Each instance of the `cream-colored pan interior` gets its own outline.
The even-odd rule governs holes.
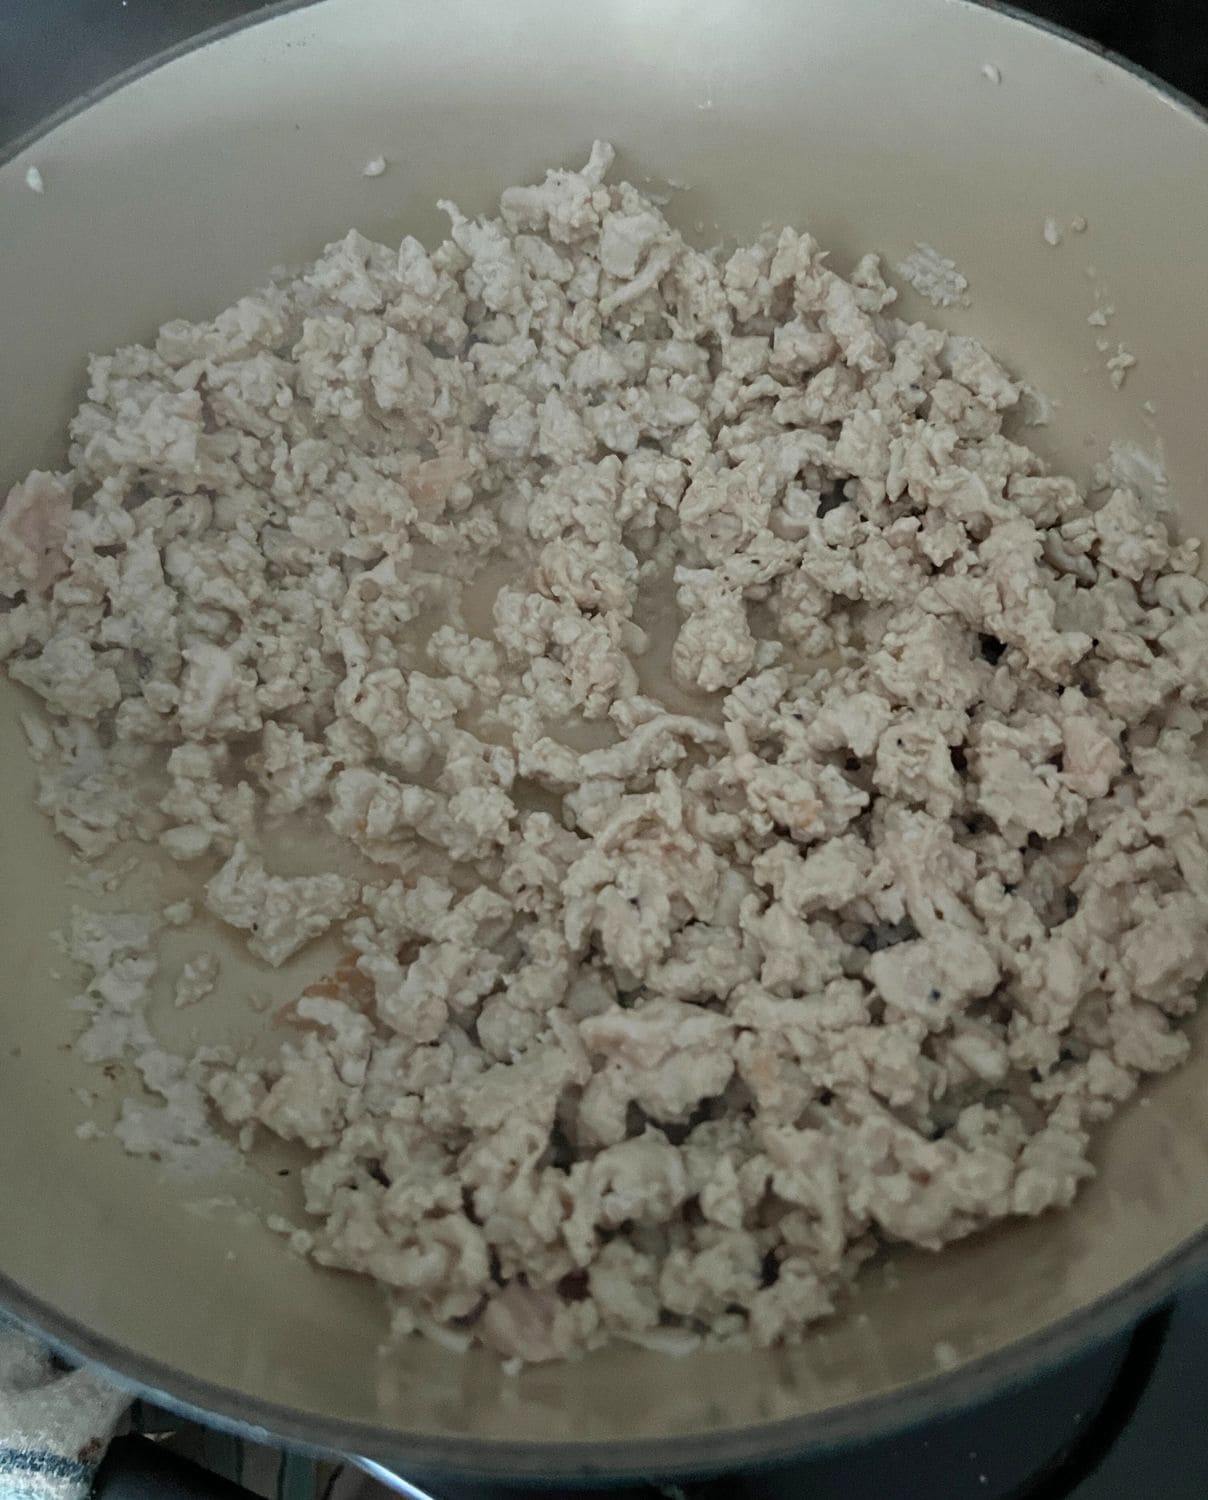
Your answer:
[[[972,283],[972,307],[941,314],[906,296],[907,312],[981,334],[1028,380],[1061,403],[1041,442],[1081,475],[1112,438],[1163,449],[1185,530],[1208,533],[1208,124],[1140,78],[1020,19],[947,0],[772,0],[754,7],[727,0],[444,0],[331,0],[287,12],[180,57],[74,115],[0,170],[0,482],[61,457],[63,422],[79,398],[85,352],[148,336],[166,316],[205,314],[354,225],[385,240],[439,234],[438,196],[484,211],[501,187],[584,155],[593,135],[610,137],[634,180],[686,182],[670,212],[704,240],[786,221],[810,226],[842,265],[870,247],[897,261],[920,239],[953,257]],[[1208,1050],[1145,1094],[1102,1138],[1099,1177],[1069,1215],[1019,1225],[933,1257],[900,1257],[894,1285],[874,1269],[850,1311],[794,1350],[678,1361],[627,1351],[506,1379],[486,1357],[459,1359],[420,1342],[379,1359],[380,1306],[364,1286],[301,1264],[241,1206],[297,1210],[283,1157],[223,1181],[175,1181],[108,1142],[76,1139],[86,1111],[75,1090],[97,1082],[65,1049],[78,1021],[63,1005],[72,981],[48,940],[73,900],[67,856],[33,808],[14,689],[0,689],[4,823],[0,839],[0,1270],[22,1309],[55,1309],[59,1333],[185,1398],[311,1439],[501,1471],[739,1460],[852,1426],[850,1405],[935,1380],[938,1340],[969,1360],[1000,1353],[1017,1342],[1112,1294],[1208,1226]],[[272,993],[266,975],[228,956],[222,993],[187,1017],[208,1034],[254,1038],[266,1023],[247,995]],[[1117,309],[1111,330],[1139,359],[1122,392],[1112,390],[1088,319],[1097,282]],[[126,898],[183,878],[144,862]],[[1041,234],[1045,217],[1088,222],[1053,248]],[[313,954],[276,984],[293,994],[321,960]],[[42,197],[23,183],[30,162],[42,171]],[[390,163],[379,179],[361,175],[375,155]],[[854,1418],[887,1420],[876,1401]]]

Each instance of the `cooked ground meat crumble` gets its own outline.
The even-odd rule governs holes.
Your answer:
[[[132,1151],[199,1140],[221,1118],[248,1148],[264,1129],[309,1147],[300,1250],[388,1287],[394,1325],[527,1361],[572,1355],[614,1337],[677,1352],[704,1340],[773,1343],[827,1314],[879,1242],[937,1247],[1001,1218],[1067,1206],[1088,1175],[1091,1129],[1188,1049],[1179,1025],[1208,966],[1208,780],[1194,753],[1208,699],[1208,590],[1195,576],[1198,553],[1127,487],[1090,501],[1003,429],[1022,388],[976,341],[900,320],[874,255],[839,276],[811,236],[788,229],[727,254],[693,250],[634,186],[605,183],[613,152],[597,143],[585,168],[503,193],[498,218],[473,221],[448,204],[452,237],[432,253],[410,237],[395,251],[351,233],[311,267],[201,324],[169,322],[153,342],[94,359],[63,474],[36,473],[14,488],[0,517],[0,652],[48,713],[28,720],[43,812],[88,859],[130,839],[152,841],[197,874],[196,898],[272,966],[334,929],[348,956],[281,1016],[290,1037],[269,1062],[208,1048],[185,1060],[158,1049],[142,1014],[161,928],[193,920],[189,902],[155,913],[75,914],[66,945],[89,968],[87,1057],[133,1057],[154,1100],[129,1101],[117,1131]],[[275,872],[266,835],[284,820],[321,817],[356,852],[359,871]],[[221,978],[203,952],[176,977],[177,1003],[197,1006]]]

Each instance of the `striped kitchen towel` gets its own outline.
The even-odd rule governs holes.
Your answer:
[[[130,1397],[85,1370],[59,1369],[43,1345],[8,1323],[0,1322],[0,1496],[5,1500],[87,1500],[95,1471],[117,1426],[130,1404]]]
[[[116,1431],[128,1429],[152,1439],[164,1448],[246,1488],[249,1494],[267,1500],[387,1500],[395,1494],[431,1500],[429,1493],[398,1478],[380,1485],[350,1464],[313,1458],[236,1438],[138,1401],[86,1369],[68,1369],[55,1362],[43,1344],[0,1316],[0,1500],[88,1500],[97,1470]]]

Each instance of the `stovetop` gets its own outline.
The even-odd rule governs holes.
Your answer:
[[[887,1438],[760,1473],[706,1481],[633,1485],[612,1493],[624,1500],[648,1500],[659,1495],[687,1500],[964,1500],[1126,1500],[1155,1494],[1166,1500],[1201,1500],[1208,1492],[1208,1297],[1207,1286],[1192,1289],[1127,1334],[986,1403]],[[265,0],[0,0],[0,142],[15,138],[62,104],[145,58],[213,25],[260,10]],[[1208,104],[1208,28],[1203,25],[1201,0],[1015,0],[1019,8],[1068,26],[1142,65]],[[551,1491],[528,1491],[411,1475],[413,1495],[426,1493],[436,1500],[522,1500]],[[274,1482],[279,1495],[353,1492],[361,1500],[392,1491],[331,1476],[309,1491],[292,1486],[288,1460]],[[169,1496],[167,1482],[144,1492]]]

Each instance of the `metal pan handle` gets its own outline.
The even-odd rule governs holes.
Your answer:
[[[132,1434],[114,1439],[97,1474],[91,1500],[257,1500],[250,1491],[171,1452],[144,1437]],[[347,1461],[354,1464],[388,1490],[412,1500],[437,1500],[430,1493],[410,1483],[374,1460],[351,1458]]]
[[[349,1461],[391,1492],[405,1497],[409,1500],[439,1500],[436,1496],[404,1479],[392,1470],[374,1460],[361,1457],[352,1457]]]
[[[114,1439],[97,1473],[92,1494],[94,1500],[257,1500],[250,1491],[162,1448],[147,1438],[131,1434]]]

